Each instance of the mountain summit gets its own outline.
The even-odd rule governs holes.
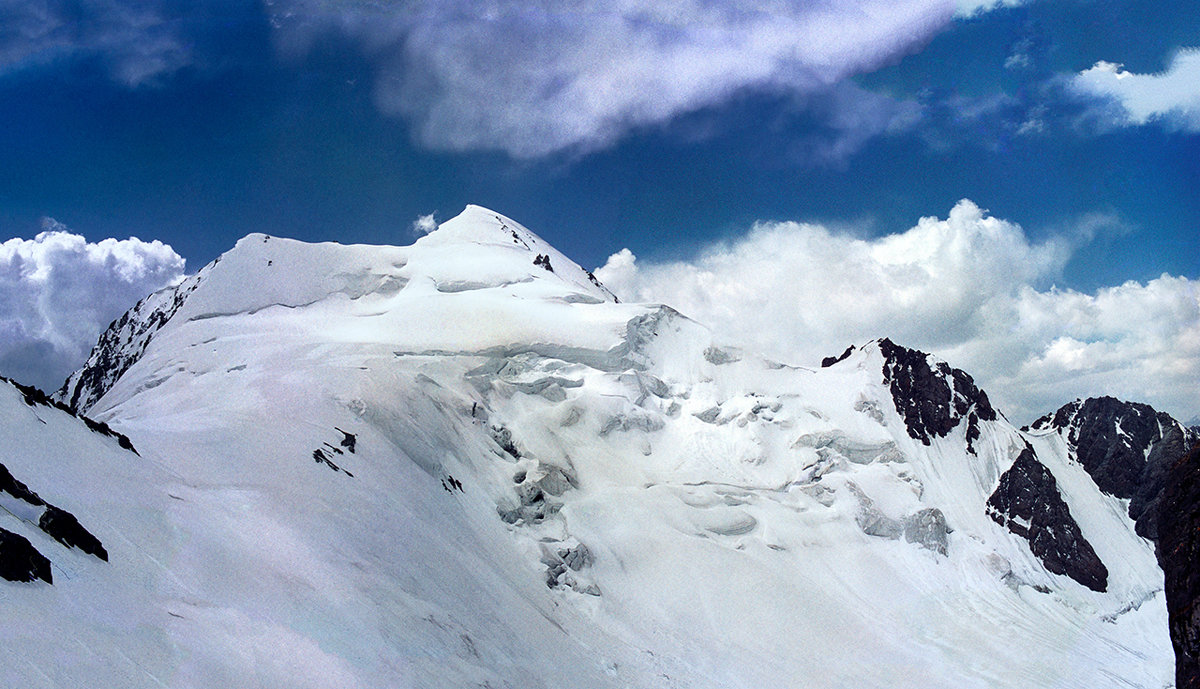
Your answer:
[[[500,291],[513,296],[565,302],[616,302],[616,298],[593,276],[518,223],[479,206],[470,207],[409,247],[347,246],[332,244],[310,244],[253,233],[239,241],[235,247],[178,285],[151,295],[109,326],[83,368],[70,376],[56,396],[77,410],[89,409],[144,352],[157,332],[169,322],[177,324],[218,317],[248,316],[276,309],[294,309],[345,300],[354,303],[378,303],[412,284],[405,296],[416,296],[431,291],[440,295],[478,291],[495,298]],[[476,314],[445,313],[440,320],[449,325],[460,315],[474,328],[490,324]],[[475,300],[430,300],[417,299],[432,308],[449,305],[482,306]],[[438,334],[443,340],[449,333],[443,327]]]
[[[1120,496],[1103,491],[1058,430],[1013,428],[966,372],[885,339],[862,344],[814,369],[774,362],[737,348],[667,305],[619,303],[596,279],[520,224],[474,205],[410,247],[339,246],[253,235],[176,287],[150,296],[109,327],[88,362],[56,395],[63,404],[125,434],[141,455],[123,458],[121,472],[71,465],[86,476],[55,495],[107,547],[108,562],[59,551],[31,530],[28,537],[70,576],[54,576],[53,596],[31,589],[12,592],[47,622],[24,635],[8,667],[32,682],[43,663],[60,663],[59,684],[88,682],[99,672],[113,686],[310,686],[737,687],[1165,687],[1173,673],[1162,572]],[[38,656],[33,638],[75,636],[83,628],[88,642]],[[91,506],[85,495],[131,495],[123,509]],[[29,476],[44,458],[10,463]],[[43,432],[28,418],[20,433]]]

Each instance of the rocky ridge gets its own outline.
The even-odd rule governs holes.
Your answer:
[[[1169,624],[1176,660],[1176,688],[1181,689],[1200,689],[1200,570],[1196,566],[1200,559],[1200,444],[1196,444],[1170,467],[1158,517],[1158,556],[1164,572]]]
[[[1028,428],[1033,431],[1055,431],[1065,439],[1073,458],[1083,466],[1101,490],[1116,497],[1129,500],[1128,514],[1136,522],[1138,534],[1152,540],[1157,540],[1158,519],[1157,508],[1170,469],[1200,437],[1196,432],[1184,426],[1169,415],[1155,410],[1146,404],[1122,401],[1110,396],[1073,401],[1033,422]]]

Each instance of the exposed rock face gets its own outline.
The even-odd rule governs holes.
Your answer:
[[[1200,689],[1200,569],[1197,565],[1200,561],[1200,445],[1196,445],[1170,469],[1158,516],[1158,560],[1164,572],[1170,634],[1176,657],[1176,686],[1180,689]]]
[[[24,402],[31,407],[41,406],[58,409],[78,418],[92,431],[116,439],[121,447],[137,454],[136,450],[127,436],[115,431],[105,423],[96,421],[81,414],[76,410],[62,403],[36,387],[24,385],[0,375],[0,382],[7,382],[17,389],[22,395]]]
[[[1060,493],[1053,475],[1038,460],[1032,448],[1027,446],[1009,469],[1001,476],[998,486],[987,502],[988,514],[995,521],[1028,541],[1032,552],[1050,572],[1065,575],[1095,591],[1106,591],[1108,571],[1082,533]]]
[[[108,554],[98,538],[85,529],[74,515],[45,501],[25,484],[14,477],[4,464],[0,464],[0,490],[18,500],[25,502],[35,512],[25,518],[31,520],[38,511],[37,524],[40,529],[66,546],[78,548],[104,561],[108,561]]]
[[[928,354],[897,345],[885,338],[878,344],[885,359],[884,370],[884,383],[889,386],[896,409],[904,419],[910,437],[929,446],[933,437],[944,437],[964,420],[967,424],[966,438],[968,451],[974,454],[973,442],[980,436],[979,422],[996,420],[996,414],[985,392],[979,389],[968,374],[943,362],[931,359]]]
[[[1159,514],[1166,487],[1171,482],[1170,475],[1172,468],[1187,451],[1189,444],[1194,444],[1198,438],[1179,427],[1173,426],[1165,429],[1161,440],[1150,448],[1140,484],[1132,497],[1129,508],[1130,517],[1135,519],[1136,530],[1139,535],[1157,542],[1160,537],[1159,528]]]
[[[38,507],[46,505],[45,501],[40,498],[36,493],[29,489],[27,485],[16,479],[4,465],[0,463],[0,490],[7,493],[15,498],[23,501],[33,506]]]
[[[0,528],[0,576],[8,581],[23,582],[32,582],[39,579],[53,584],[49,560],[44,556],[24,537]]]
[[[198,285],[206,271],[202,270],[178,285],[157,292],[145,298],[118,319],[113,321],[101,336],[84,367],[72,374],[54,396],[75,412],[87,411],[142,356],[155,333],[171,319]]]
[[[108,553],[99,540],[82,526],[74,515],[49,504],[39,520],[39,528],[61,543],[69,547],[75,547],[104,561],[108,561]]]
[[[1190,433],[1171,417],[1144,404],[1127,402],[1110,397],[1101,397],[1075,401],[1035,421],[1030,427],[1034,430],[1056,429],[1063,433],[1077,460],[1088,472],[1101,490],[1116,497],[1130,499],[1129,516],[1135,520],[1138,534],[1151,539],[1157,538],[1157,520],[1155,509],[1170,467],[1187,451]]]
[[[826,368],[846,359],[855,351],[855,346],[850,344],[843,353],[835,357],[832,356],[823,358],[821,364],[821,368]]]

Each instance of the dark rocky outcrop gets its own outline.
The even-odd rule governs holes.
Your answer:
[[[46,502],[39,497],[36,493],[29,489],[27,485],[16,479],[4,465],[0,463],[0,491],[3,491],[16,498],[36,507],[46,505]]]
[[[1060,493],[1053,475],[1037,458],[1033,448],[1026,446],[1012,465],[1001,477],[997,487],[987,502],[988,515],[995,521],[1028,541],[1032,552],[1050,572],[1067,576],[1095,591],[1106,591],[1108,571],[1082,533]]]
[[[850,345],[843,353],[835,357],[832,356],[823,358],[820,366],[823,368],[829,367],[844,360],[850,356],[855,349],[855,345]]]
[[[46,393],[37,387],[25,385],[6,377],[0,376],[0,381],[7,382],[16,388],[21,394],[26,405],[31,406],[44,406],[58,408],[70,413],[70,409],[64,405],[54,400]]]
[[[1129,516],[1135,520],[1136,531],[1139,535],[1157,542],[1159,538],[1159,514],[1166,486],[1171,482],[1169,476],[1174,464],[1186,454],[1189,444],[1188,440],[1196,441],[1197,436],[1189,434],[1185,429],[1173,426],[1165,429],[1161,440],[1153,445],[1148,453],[1140,484],[1132,496],[1129,508]]]
[[[348,470],[340,466],[331,459],[334,454],[342,454],[341,450],[326,443],[324,447],[316,449],[312,452],[313,461],[319,464],[324,464],[335,472],[345,473],[349,478],[355,475]]]
[[[59,542],[69,547],[77,548],[104,561],[108,562],[108,554],[100,540],[83,527],[75,516],[59,508],[48,505],[38,522],[39,528]]]
[[[139,454],[128,437],[120,433],[115,431],[105,423],[95,421],[85,416],[79,415],[79,417],[85,424],[88,428],[94,432],[116,439],[119,446],[136,454]]]
[[[0,577],[13,582],[32,582],[38,579],[53,584],[49,560],[39,552],[25,537],[0,528]]]
[[[35,508],[44,507],[37,525],[46,533],[68,547],[76,547],[104,561],[108,561],[108,555],[98,538],[86,530],[72,514],[45,501],[36,493],[29,489],[27,485],[15,478],[4,465],[0,463],[0,490],[22,501]]]
[[[346,449],[349,453],[354,454],[356,450],[357,440],[356,435],[345,431],[339,428],[335,427],[335,430],[342,434],[344,438],[338,443],[341,447]]]
[[[119,318],[113,321],[101,336],[83,367],[67,379],[54,397],[76,412],[87,411],[143,355],[152,338],[177,312],[200,283],[202,277],[215,262],[184,282],[146,297]]]
[[[1176,686],[1180,689],[1200,689],[1200,462],[1200,445],[1196,445],[1170,468],[1158,516],[1157,556],[1164,575],[1170,634],[1176,657]]]
[[[995,420],[997,416],[985,392],[978,388],[968,374],[941,361],[933,360],[925,353],[900,346],[885,338],[878,343],[884,358],[884,383],[889,387],[896,410],[904,420],[910,437],[928,446],[934,437],[943,437],[965,420],[967,424],[966,435],[968,452],[974,454],[974,441],[980,437],[980,422]]]
[[[586,271],[587,278],[592,284],[601,290],[606,295],[612,299],[614,303],[620,303],[620,300],[609,290],[600,281],[591,271]]]
[[[91,431],[116,439],[119,445],[123,448],[138,454],[128,437],[115,431],[104,422],[99,422],[80,414],[74,409],[60,402],[38,388],[21,384],[0,375],[0,382],[7,382],[21,393],[25,404],[31,407],[42,406],[57,409],[80,419]]]
[[[1127,402],[1110,397],[1101,397],[1074,401],[1039,419],[1029,426],[1033,430],[1056,430],[1062,433],[1077,460],[1088,472],[1098,487],[1107,494],[1130,500],[1128,514],[1135,521],[1137,533],[1152,540],[1156,538],[1158,521],[1155,508],[1164,487],[1168,470],[1187,450],[1190,433],[1171,417],[1144,404]]]

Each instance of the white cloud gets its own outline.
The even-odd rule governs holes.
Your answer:
[[[192,61],[186,42],[177,34],[178,24],[165,18],[167,4],[161,0],[134,2],[119,0],[0,0],[0,74],[72,55],[100,56],[107,65],[112,78],[130,87],[140,86],[179,69]]]
[[[519,157],[536,157],[564,150],[585,151],[607,145],[633,128],[660,124],[676,116],[722,102],[745,88],[803,94],[896,59],[917,47],[953,18],[953,0],[850,0],[834,3],[781,3],[776,0],[753,0],[739,3],[690,0],[668,3],[637,0],[560,2],[556,0],[474,2],[438,0],[396,2],[304,0],[271,0],[268,4],[279,45],[286,54],[303,54],[317,36],[332,30],[355,38],[377,67],[376,100],[382,110],[409,118],[417,138],[427,146],[448,150],[498,149]]]
[[[980,15],[990,11],[1006,7],[1015,7],[1025,4],[1025,0],[956,0],[957,14],[961,17],[971,17]]]
[[[825,89],[816,90],[802,98],[798,97],[792,117],[809,119],[808,127],[796,127],[805,133],[799,134],[793,129],[782,140],[776,139],[772,144],[787,156],[803,164],[841,165],[875,138],[892,134],[910,131],[918,125],[923,116],[922,106],[914,100],[901,100],[864,89],[849,81],[843,81]],[[787,126],[782,118],[776,121],[787,131]],[[768,134],[764,131],[759,138],[767,138]]]
[[[419,216],[412,224],[412,230],[415,235],[422,236],[430,233],[437,229],[438,224],[435,218],[435,213]]]
[[[1195,384],[1200,378],[1200,294],[1197,282],[1167,275],[1145,284],[1131,283],[1086,294],[1046,286],[1061,270],[1079,242],[1094,236],[1097,224],[1111,224],[1111,220],[1085,215],[1076,231],[1040,244],[1031,243],[1019,226],[990,216],[965,199],[952,209],[947,219],[925,218],[903,233],[864,241],[813,224],[760,223],[739,240],[712,245],[691,261],[656,264],[640,262],[627,249],[613,256],[595,274],[624,299],[664,302],[757,350],[789,362],[812,365],[852,344],[886,336],[906,345],[937,353],[974,376],[1014,421],[1027,421],[1076,397],[1110,394],[1145,402],[1186,419],[1196,413]]]
[[[1116,107],[1115,118],[1118,124],[1142,125],[1152,121],[1189,131],[1200,131],[1200,48],[1177,52],[1166,71],[1155,74],[1139,74],[1124,70],[1123,65],[1102,61],[1075,76],[1071,83],[1077,91],[1086,95],[1103,99]]]
[[[93,244],[53,220],[46,219],[43,230],[32,240],[14,238],[0,244],[0,372],[40,387],[57,388],[68,373],[83,362],[100,332],[113,320],[144,296],[183,277],[184,261],[171,247],[159,241],[145,242],[135,238],[120,240],[109,238]]]

